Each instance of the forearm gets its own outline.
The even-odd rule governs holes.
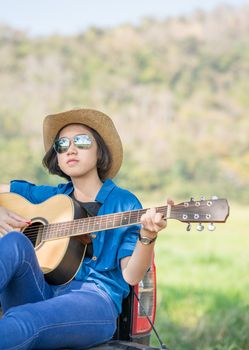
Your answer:
[[[148,269],[150,267],[154,249],[155,241],[149,244],[145,244],[146,242],[143,243],[139,240],[138,240],[132,255],[129,257],[124,258],[121,264],[123,276],[127,283],[131,285],[136,285],[143,277],[145,273]],[[152,208],[148,210],[142,215],[141,220],[142,227],[140,233],[142,237],[146,237],[148,243],[148,239],[152,240],[157,237],[158,232],[165,228],[167,224],[163,217],[162,213],[156,213],[156,209]],[[172,200],[168,200],[168,203],[173,204]]]
[[[150,243],[152,244],[146,245],[143,244],[138,240],[136,244],[135,248],[131,257],[130,257],[126,266],[123,270],[123,276],[127,283],[131,285],[136,285],[144,276],[144,275],[148,269],[150,267],[154,250],[154,248],[155,242]],[[141,230],[141,235],[144,236],[154,238],[156,235],[156,233],[153,235],[147,233],[143,230]]]

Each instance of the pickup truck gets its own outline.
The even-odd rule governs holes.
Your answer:
[[[154,325],[156,310],[156,266],[153,258],[152,265],[138,285],[131,287],[131,291],[128,297],[123,301],[122,312],[117,321],[117,329],[112,340],[108,342],[95,347],[89,348],[92,350],[113,350],[117,349],[126,350],[150,350],[167,349],[167,347],[161,343],[159,338],[160,348],[150,347],[150,340],[152,329],[152,325]]]

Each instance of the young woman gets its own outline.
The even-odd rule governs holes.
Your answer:
[[[50,349],[68,348],[83,349],[111,339],[115,331],[117,317],[121,310],[122,299],[129,294],[129,285],[134,285],[139,282],[150,265],[154,245],[158,232],[166,227],[166,221],[153,209],[148,210],[141,218],[142,226],[135,225],[96,232],[89,235],[88,251],[75,276],[68,283],[61,285],[54,285],[47,282],[39,265],[34,248],[30,240],[21,231],[29,224],[27,219],[4,207],[0,204],[0,232],[2,236],[0,240],[0,283],[1,303],[4,313],[0,323],[0,349],[31,349],[35,348]],[[68,195],[89,215],[100,215],[127,211],[141,208],[139,201],[131,192],[117,187],[111,179],[117,174],[122,162],[122,146],[120,138],[112,121],[107,115],[95,110],[81,109],[47,116],[44,121],[44,144],[46,152],[43,162],[50,172],[66,178],[68,182],[54,186],[38,186],[25,181],[11,181],[10,185],[0,185],[0,192],[13,192],[21,195],[34,204],[41,203],[58,194]]]

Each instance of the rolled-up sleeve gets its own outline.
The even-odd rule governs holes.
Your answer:
[[[141,228],[141,224],[135,224],[127,227],[123,233],[123,237],[120,246],[118,250],[117,259],[118,259],[118,263],[119,265],[121,259],[127,256],[131,256],[135,248],[138,238],[139,233]],[[129,208],[129,210],[138,210],[142,209],[141,203],[140,203],[138,199],[134,196],[133,199],[133,203],[132,208]]]
[[[119,263],[122,258],[129,256],[131,256],[135,248],[136,243],[138,239],[138,235],[141,227],[141,225],[134,225],[132,226],[127,228],[127,229],[124,233],[123,239],[118,251],[117,258]]]
[[[22,180],[12,180],[10,183],[10,192],[16,193],[24,197],[28,200],[34,204],[38,204],[42,202],[55,195],[63,193],[67,194],[68,192],[69,194],[72,189],[72,187],[71,183],[65,184],[59,184],[58,186],[38,185]]]

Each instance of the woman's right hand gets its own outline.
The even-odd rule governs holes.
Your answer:
[[[20,230],[26,226],[28,226],[28,221],[30,220],[27,220],[13,212],[2,206],[0,206],[0,234],[3,235],[14,230]]]

